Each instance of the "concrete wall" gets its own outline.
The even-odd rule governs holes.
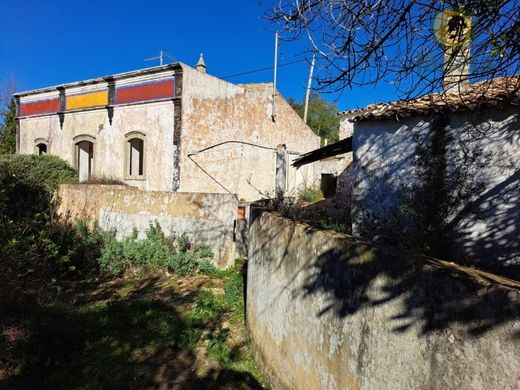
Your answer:
[[[501,268],[512,277],[520,278],[520,194],[520,118],[516,107],[510,107],[502,110],[491,110],[481,113],[456,113],[450,115],[447,130],[448,141],[446,156],[448,176],[457,170],[461,171],[464,182],[483,183],[483,188],[473,190],[471,203],[467,202],[468,207],[457,208],[448,220],[457,233],[456,241],[466,257],[484,266]],[[354,122],[354,165],[353,216],[354,232],[370,237],[362,226],[368,214],[384,220],[400,206],[403,192],[417,182],[417,173],[414,163],[417,156],[417,146],[424,143],[432,134],[429,118],[413,117],[399,122],[392,120]],[[471,158],[471,153],[481,155],[469,164],[463,164],[465,154]],[[454,185],[447,190],[457,190]]]
[[[319,139],[280,95],[276,96],[276,117],[274,122],[271,117],[272,91],[272,84],[257,84],[235,85],[185,66],[183,70],[182,122],[181,191],[237,193],[239,199],[252,200],[274,195],[275,173],[275,149],[280,144],[286,144],[289,155],[289,165],[298,155],[319,147]],[[287,195],[292,195],[304,186],[313,183],[313,167],[309,166],[298,170],[289,167],[287,183]],[[201,149],[225,142],[220,146],[198,153]],[[249,144],[234,143],[228,141],[241,141]],[[186,155],[195,153],[190,160]]]
[[[520,283],[438,260],[413,256],[374,246],[346,235],[317,230],[270,213],[251,210],[253,220],[249,233],[249,249],[247,287],[247,324],[257,361],[275,389],[517,389],[520,378]]]
[[[158,221],[166,234],[180,235],[185,233],[196,243],[209,244],[216,256],[216,264],[223,267],[233,264],[235,257],[234,226],[237,210],[237,202],[232,195],[170,192],[143,191],[125,186],[116,186],[77,184],[77,185],[61,185],[58,194],[60,201],[58,213],[62,220],[73,223],[79,219],[90,221],[97,221],[101,229],[107,231],[115,231],[118,238],[129,236],[136,227],[141,238],[151,223]]]

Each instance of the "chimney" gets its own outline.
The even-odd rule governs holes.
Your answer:
[[[201,52],[200,55],[197,65],[196,63],[196,68],[199,72],[203,73],[207,73],[206,72],[207,67],[203,57],[203,55]]]
[[[445,48],[444,55],[443,82],[444,92],[449,93],[455,93],[464,91],[468,86],[469,73],[471,21],[469,17],[460,12],[452,11],[446,11],[442,14],[441,29],[441,38]]]

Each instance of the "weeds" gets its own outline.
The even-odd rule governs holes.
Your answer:
[[[99,262],[100,269],[112,275],[119,275],[129,271],[138,272],[155,272],[159,270],[168,270],[180,276],[193,275],[199,273],[212,273],[215,268],[211,263],[213,254],[210,248],[205,245],[193,246],[186,234],[177,238],[165,236],[158,222],[150,224],[144,239],[140,240],[136,230],[130,237],[118,242],[113,236],[106,240]]]
[[[313,203],[323,199],[325,197],[324,196],[320,187],[319,184],[306,188],[305,189],[298,197],[298,201],[301,201],[309,203]]]
[[[189,316],[189,319],[196,323],[205,323],[213,320],[223,313],[224,307],[220,301],[214,296],[212,292],[208,291],[201,291],[197,299],[194,303],[192,310]]]

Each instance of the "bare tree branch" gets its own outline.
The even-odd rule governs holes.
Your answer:
[[[275,2],[271,1],[267,18],[284,30],[294,40],[307,38],[310,52],[319,53],[317,79],[319,88],[335,92],[349,87],[373,84],[382,80],[393,83],[403,97],[410,97],[441,90],[442,78],[444,67],[444,47],[436,38],[434,28],[436,17],[445,11],[456,10],[471,18],[471,34],[470,81],[474,82],[497,77],[515,75],[520,72],[520,0],[448,0],[444,1],[424,0],[280,0]]]

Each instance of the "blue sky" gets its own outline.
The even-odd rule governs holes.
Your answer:
[[[222,77],[270,66],[273,62],[274,27],[262,17],[265,10],[257,0],[206,0],[197,1],[178,0],[164,1],[110,0],[70,1],[0,0],[0,81],[13,76],[17,80],[18,90],[26,90],[133,70],[158,65],[158,61],[144,62],[145,58],[157,56],[160,50],[166,51],[180,61],[192,65],[196,64],[200,52],[204,53],[209,73]],[[364,106],[376,102],[395,99],[393,88],[385,83],[374,87],[345,91],[341,94],[322,94],[324,98],[335,102],[340,110]],[[302,98],[307,80],[309,64],[303,62],[278,69],[278,88],[285,97]],[[280,42],[279,64],[304,59],[307,42],[303,40],[299,42]],[[272,70],[232,78],[228,80],[235,83],[272,81]]]

